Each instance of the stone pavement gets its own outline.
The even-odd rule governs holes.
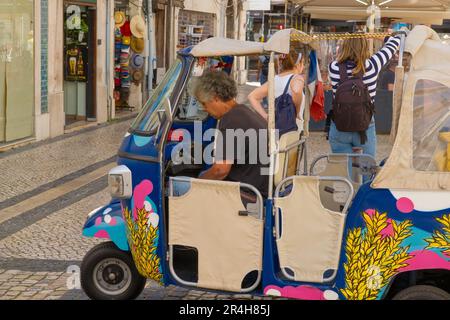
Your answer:
[[[81,233],[87,214],[110,200],[107,188],[107,170],[95,177],[91,174],[114,164],[117,151],[131,120],[125,120],[45,142],[32,145],[8,152],[0,155],[0,169],[2,173],[0,180],[0,299],[39,300],[48,299],[52,300],[61,299],[68,300],[88,299],[80,289],[76,274],[70,273],[71,269],[77,271],[85,254],[103,240],[82,238]],[[150,282],[139,299],[152,300],[177,299],[195,300],[200,299],[262,299],[248,295],[224,295],[196,290],[189,290],[176,287],[162,288]],[[309,141],[309,157],[310,161],[316,156],[330,152],[322,133],[313,133]],[[386,137],[380,137],[380,152],[379,159],[386,157],[390,150]],[[10,220],[2,221],[2,216],[9,208],[17,208],[18,212]],[[27,199],[35,199],[39,205],[17,206],[26,203]],[[85,179],[78,184],[73,182]],[[55,190],[64,191],[54,194]]]

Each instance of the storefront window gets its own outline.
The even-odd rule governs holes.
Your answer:
[[[28,137],[33,135],[34,93],[34,48],[33,19],[34,1],[30,0],[2,0],[0,3],[0,45],[0,143],[10,142],[16,140]]]
[[[440,83],[429,80],[419,80],[416,86],[414,102],[413,158],[415,169],[422,171],[429,171],[450,172],[450,88]]]

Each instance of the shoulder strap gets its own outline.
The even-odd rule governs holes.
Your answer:
[[[345,62],[343,63],[338,64],[339,68],[340,76],[340,81],[342,82],[348,80],[347,68],[347,64]]]
[[[296,75],[292,75],[289,80],[285,88],[283,95],[286,95],[289,89],[290,85],[292,81],[295,76]]]

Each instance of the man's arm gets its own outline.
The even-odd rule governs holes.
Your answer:
[[[217,180],[221,181],[226,179],[230,172],[232,167],[232,162],[217,162],[208,170],[199,176],[199,179],[212,180]]]

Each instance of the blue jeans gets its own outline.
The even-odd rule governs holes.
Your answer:
[[[376,157],[377,141],[376,129],[375,122],[373,121],[366,132],[367,137],[367,141],[363,146],[361,143],[361,138],[359,132],[342,132],[338,131],[334,122],[331,123],[330,130],[329,141],[332,149],[332,153],[343,154],[350,154],[354,153],[352,148],[362,148],[364,154],[370,155],[375,158]],[[352,174],[352,165],[349,161],[349,171],[350,177]],[[363,180],[364,183],[368,182],[369,178],[364,175]]]
[[[377,141],[375,122],[371,123],[366,133],[368,141],[362,146],[360,139],[360,134],[357,132],[341,132],[337,130],[336,126],[333,121],[331,124],[329,140],[331,147],[333,153],[338,153],[353,154],[353,148],[357,147],[363,149],[363,153],[376,157]]]

